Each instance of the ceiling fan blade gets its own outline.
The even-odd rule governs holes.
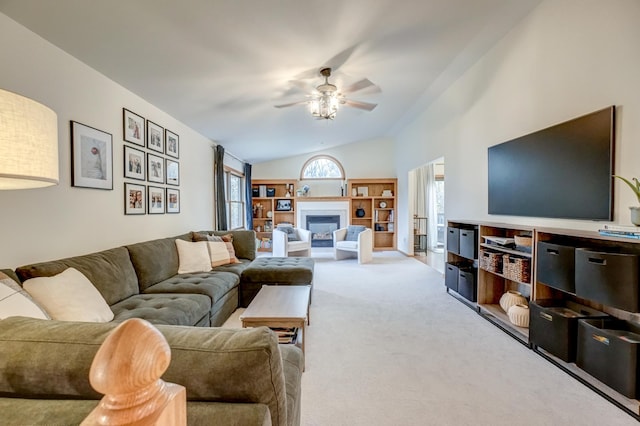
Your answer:
[[[354,45],[347,48],[337,54],[324,63],[324,67],[330,67],[334,72],[340,68],[350,57],[358,45]]]
[[[345,94],[351,93],[368,88],[375,88],[375,92],[379,92],[381,89],[372,82],[366,78],[361,80],[346,87],[340,91]],[[374,93],[373,89],[371,92]]]
[[[358,101],[349,100],[345,100],[344,104],[348,106],[364,110],[371,111],[375,108],[376,108],[377,104],[370,103]]]
[[[284,108],[294,106],[294,105],[303,104],[309,102],[306,100],[302,100],[300,101],[284,104],[278,105],[274,105],[275,108]]]

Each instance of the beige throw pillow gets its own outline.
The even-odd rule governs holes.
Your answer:
[[[19,316],[36,318],[41,319],[50,319],[49,315],[40,307],[20,285],[4,273],[0,272],[0,320],[12,316]]]
[[[203,241],[199,242],[190,242],[176,238],[176,243],[179,259],[178,273],[181,274],[202,272],[206,272],[210,271],[212,267],[208,249],[207,242]]]
[[[68,268],[60,274],[49,277],[39,277],[30,279],[24,282],[23,287],[33,298],[37,303],[41,304],[53,320],[95,322],[110,322],[115,316],[100,293],[84,274],[74,268]]]
[[[208,247],[210,258],[211,263],[211,267],[214,267],[224,265],[231,263],[229,252],[227,249],[226,243],[222,241],[216,242],[210,241],[206,243]]]

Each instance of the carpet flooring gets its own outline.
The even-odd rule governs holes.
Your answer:
[[[427,265],[396,252],[376,252],[372,263],[360,265],[354,260],[333,261],[330,251],[313,252],[316,261],[311,323],[306,332],[306,370],[303,376],[302,424],[306,426],[379,425],[636,425],[635,419],[509,336],[445,292],[442,275]],[[238,311],[224,325],[232,327],[239,326]]]

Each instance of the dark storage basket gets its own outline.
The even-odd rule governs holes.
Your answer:
[[[638,387],[638,357],[639,353],[638,348],[640,344],[640,324],[616,319],[586,319],[579,320],[576,365],[594,377],[625,396],[634,399],[640,394]]]
[[[515,281],[525,283],[530,283],[530,258],[522,258],[506,254],[503,257],[503,268],[502,273],[505,278]]]
[[[479,263],[480,268],[488,271],[493,272],[502,273],[502,266],[503,254],[500,252],[495,252],[488,250],[480,250]]]
[[[570,293],[575,293],[575,248],[573,247],[543,242],[537,244],[536,281],[551,287]]]
[[[595,301],[602,304],[631,312],[639,312],[639,278],[638,271],[639,267],[638,256],[633,254],[598,252],[585,249],[575,249],[575,280],[576,296]]]
[[[466,299],[473,302],[477,302],[477,282],[476,284],[477,269],[472,267],[459,267],[458,288],[458,294],[459,294]]]
[[[459,269],[457,264],[451,263],[446,263],[445,268],[445,283],[446,287],[457,292],[458,290],[458,285]]]
[[[452,253],[459,254],[459,233],[460,229],[453,227],[447,227],[447,251]]]
[[[569,301],[549,299],[530,301],[530,319],[529,338],[532,345],[541,348],[566,362],[575,362],[576,356],[578,320],[588,318],[609,317],[604,313],[583,305]]]
[[[468,259],[477,259],[477,234],[475,230],[467,229],[459,229],[459,254],[464,257]]]

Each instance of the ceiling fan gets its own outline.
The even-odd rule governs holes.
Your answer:
[[[377,91],[380,91],[379,87],[366,78],[346,87],[339,91],[336,85],[329,83],[328,79],[331,75],[331,68],[325,67],[320,69],[320,75],[325,78],[324,83],[316,87],[308,97],[308,99],[280,105],[275,105],[276,108],[283,108],[301,104],[308,104],[311,114],[318,119],[334,119],[339,107],[343,105],[369,111],[371,111],[378,105],[376,104],[347,99],[344,95],[368,88],[373,88]]]

